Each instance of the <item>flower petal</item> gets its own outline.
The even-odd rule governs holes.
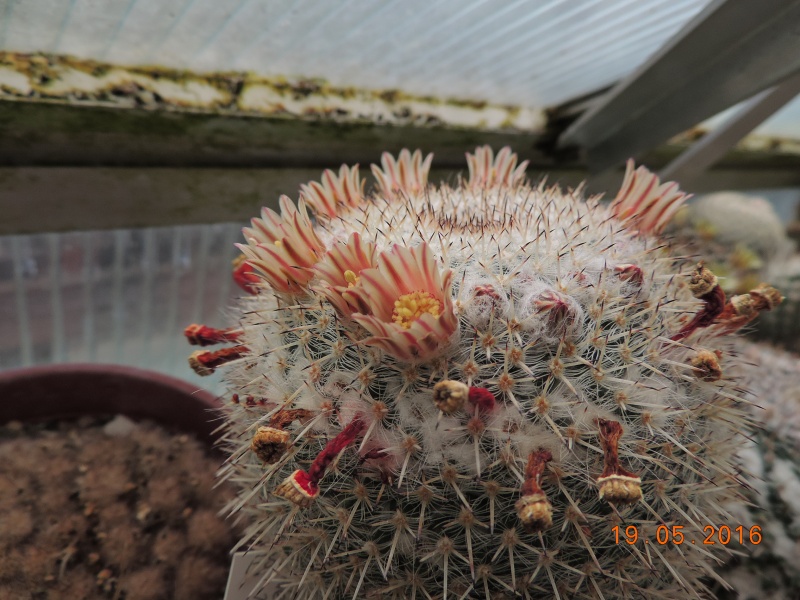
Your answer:
[[[504,187],[514,187],[518,185],[524,180],[526,168],[530,161],[524,161],[517,167],[518,156],[507,146],[503,147],[495,158],[491,146],[486,145],[477,147],[474,154],[467,153],[466,157],[470,176],[468,186],[474,190]]]
[[[409,195],[419,194],[427,187],[428,175],[434,154],[430,154],[423,160],[421,150],[415,150],[413,154],[407,149],[403,149],[396,160],[388,151],[383,153],[381,158],[382,168],[371,164],[372,171],[377,181],[381,194],[387,197],[393,197],[399,192]]]
[[[673,182],[661,183],[658,177],[644,167],[634,168],[634,160],[628,160],[624,179],[620,190],[610,206],[613,215],[621,221],[625,221],[641,234],[656,234],[660,233],[678,209],[690,196],[680,191],[677,184]]]
[[[297,207],[287,196],[282,196],[280,200],[281,216],[266,207],[262,211],[262,219],[252,219],[252,227],[242,229],[248,244],[239,246],[252,265],[257,268],[275,291],[290,294],[302,293],[314,274],[311,270],[324,250],[324,245],[315,232],[302,199]]]
[[[363,188],[365,183],[361,181],[358,170],[359,164],[351,168],[343,164],[338,175],[330,169],[324,171],[320,182],[311,182],[301,185],[301,198],[319,215],[324,215],[332,218],[336,217],[341,207],[355,207],[364,200]]]
[[[399,359],[407,361],[428,358],[445,347],[458,327],[458,319],[454,312],[451,291],[453,272],[448,269],[443,276],[429,246],[424,243],[411,249],[397,245],[378,256],[376,268],[362,270],[359,282],[345,293],[356,296],[363,309],[353,314],[352,319],[366,329],[372,336],[361,343],[378,347]]]

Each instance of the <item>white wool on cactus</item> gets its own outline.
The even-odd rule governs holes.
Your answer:
[[[704,545],[707,525],[737,527],[726,507],[742,493],[734,457],[750,424],[735,347],[737,329],[781,297],[763,286],[747,302],[729,303],[709,269],[678,260],[658,233],[685,196],[644,169],[629,170],[624,189],[610,206],[572,191],[528,183],[509,148],[495,155],[486,146],[468,157],[470,179],[455,186],[427,184],[431,156],[405,151],[372,167],[380,187],[362,197],[356,169],[324,173],[324,184],[308,184],[299,210],[284,198],[281,215],[268,210],[246,230],[243,251],[252,273],[237,267],[237,279],[253,294],[242,299],[239,328],[217,334],[236,347],[192,354],[198,371],[223,367],[234,396],[228,404],[225,442],[230,454],[221,474],[242,489],[230,512],[246,515],[251,525],[238,546],[254,554],[260,589],[285,598],[700,598],[718,576],[714,568],[735,551],[748,551],[740,543]]]

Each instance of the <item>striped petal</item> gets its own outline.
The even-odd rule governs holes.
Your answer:
[[[310,182],[301,186],[301,196],[309,207],[318,215],[324,215],[331,218],[336,217],[342,207],[355,207],[364,200],[364,184],[359,177],[358,164],[351,168],[343,164],[338,175],[330,169],[324,171],[320,182]]]
[[[354,313],[351,317],[372,335],[362,343],[377,347],[401,360],[408,361],[426,359],[443,349],[458,327],[458,320],[454,312],[451,292],[453,273],[448,269],[442,274],[429,247],[424,243],[411,249],[397,245],[379,256],[376,267],[362,271],[359,282],[346,292],[355,297],[368,311]]]
[[[345,244],[338,244],[328,251],[324,258],[312,268],[319,279],[319,283],[312,288],[327,298],[336,308],[341,315],[348,316],[354,312],[362,312],[369,310],[360,295],[349,293],[360,278],[362,271],[375,267],[376,263],[376,249],[374,244],[368,241],[363,241],[359,233],[353,233]]]
[[[474,190],[504,187],[515,187],[523,182],[529,161],[523,161],[517,168],[518,156],[507,146],[502,148],[495,158],[492,147],[487,145],[477,147],[474,154],[467,153],[466,157],[470,176],[468,186]]]
[[[280,201],[281,215],[267,208],[263,209],[261,218],[251,220],[252,227],[242,229],[247,245],[238,245],[251,265],[256,268],[275,291],[281,293],[294,294],[303,293],[315,273],[310,269],[318,262],[320,256],[324,251],[324,246],[314,230],[302,198],[297,208],[287,196],[281,196]]]
[[[628,160],[624,179],[620,190],[610,207],[614,216],[636,230],[640,234],[656,234],[660,233],[680,207],[690,196],[680,191],[677,183],[671,182],[661,183],[657,176],[644,167],[634,168],[634,160]]]
[[[415,150],[413,154],[407,149],[403,149],[396,160],[388,151],[383,153],[381,158],[382,168],[373,164],[371,168],[379,187],[381,194],[387,197],[392,197],[399,193],[403,193],[407,195],[417,195],[427,188],[428,176],[434,154],[428,154],[423,161],[421,150]]]

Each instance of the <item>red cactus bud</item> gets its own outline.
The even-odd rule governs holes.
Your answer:
[[[644,277],[642,269],[636,265],[632,264],[621,264],[614,267],[614,270],[622,281],[628,281],[639,286],[643,285]]]
[[[239,255],[233,262],[233,278],[236,284],[245,291],[250,294],[254,295],[258,293],[258,289],[256,285],[260,280],[254,269],[247,261],[245,255]]]
[[[470,387],[469,389],[468,398],[471,403],[479,408],[480,412],[488,412],[494,409],[496,401],[494,396],[488,389],[480,387]]]
[[[476,297],[480,297],[487,296],[495,300],[500,300],[500,296],[499,294],[492,285],[487,284],[485,285],[476,285],[473,290]]]
[[[538,313],[546,313],[550,323],[555,326],[565,321],[565,319],[572,317],[570,307],[564,295],[552,290],[546,290],[540,294],[534,302]]]

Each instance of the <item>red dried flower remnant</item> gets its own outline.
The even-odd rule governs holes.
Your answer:
[[[521,489],[521,497],[515,504],[518,517],[527,531],[533,533],[545,530],[552,525],[553,508],[541,487],[541,478],[546,468],[547,463],[552,460],[552,455],[548,450],[540,449],[529,455],[525,471],[525,479]]]
[[[686,338],[697,329],[707,327],[715,322],[718,316],[722,313],[726,303],[726,295],[718,283],[717,277],[701,262],[690,276],[689,288],[693,295],[705,303],[702,309],[676,334],[671,337],[672,341],[679,341]]]
[[[319,482],[323,477],[328,467],[337,455],[356,439],[364,428],[365,424],[360,418],[356,418],[349,424],[334,438],[329,441],[312,463],[308,471],[296,470],[277,487],[274,493],[301,507],[308,507],[319,494]]]
[[[604,454],[604,469],[597,481],[599,488],[599,495],[601,499],[605,498],[609,502],[617,504],[633,504],[642,498],[641,479],[635,474],[623,468],[619,462],[618,445],[623,432],[622,426],[618,422],[600,418],[596,420],[600,431],[600,440]]]
[[[463,383],[455,380],[444,380],[437,383],[434,387],[434,395],[433,400],[439,410],[446,414],[450,414],[462,408],[467,399],[482,412],[487,412],[492,410],[495,405],[495,397],[488,389],[480,387],[470,387]]]
[[[250,351],[244,344],[231,347],[223,348],[216,351],[197,351],[191,354],[189,358],[189,365],[198,375],[205,376],[211,375],[217,367],[245,356]]]
[[[496,401],[494,394],[486,388],[473,386],[469,388],[468,400],[482,412],[489,412],[494,409]]]
[[[728,333],[735,331],[754,320],[762,310],[769,311],[782,302],[784,298],[777,289],[767,284],[763,283],[746,294],[733,296],[723,309],[716,322],[722,326],[723,332]]]
[[[218,329],[198,324],[191,324],[185,328],[184,334],[191,345],[207,346],[222,343],[238,342],[243,333],[242,330],[234,328],[224,329]]]

